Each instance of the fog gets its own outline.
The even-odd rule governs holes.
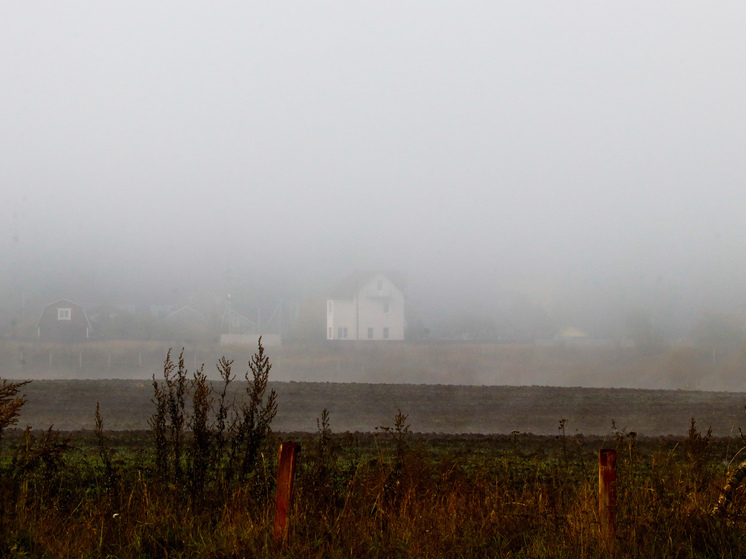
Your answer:
[[[12,321],[62,296],[90,305],[164,302],[194,295],[235,293],[234,300],[296,301],[328,295],[342,277],[356,269],[406,270],[408,305],[430,331],[460,312],[499,320],[508,300],[545,321],[535,336],[552,337],[552,329],[572,325],[597,338],[625,338],[630,316],[640,312],[671,341],[688,336],[701,317],[714,313],[742,318],[746,302],[746,222],[743,218],[746,144],[745,8],[742,3],[621,2],[406,2],[224,3],[55,1],[0,3],[0,307],[4,336]]]

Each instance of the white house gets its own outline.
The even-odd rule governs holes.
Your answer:
[[[327,300],[327,340],[404,340],[404,294],[405,280],[403,274],[390,272],[358,271],[344,280]]]

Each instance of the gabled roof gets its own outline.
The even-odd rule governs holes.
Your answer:
[[[85,310],[83,306],[70,300],[66,298],[61,298],[47,305],[43,308],[37,321],[36,327],[38,328],[40,324],[42,318],[47,309],[51,307],[59,308],[66,304],[72,306],[79,307],[82,311],[86,322],[89,328],[91,327],[90,321]]]
[[[358,270],[347,277],[341,282],[337,286],[333,292],[331,298],[336,299],[352,299],[355,292],[363,287],[377,275],[381,275],[385,277],[399,289],[403,294],[406,287],[406,273],[401,271]]]
[[[227,325],[229,329],[236,328],[240,331],[238,332],[230,332],[233,333],[248,333],[248,330],[252,330],[256,328],[257,324],[253,321],[244,316],[232,309],[230,309],[221,315],[221,326]]]
[[[232,309],[231,310],[225,311],[222,316],[223,320],[227,317],[233,318],[237,318],[244,321],[251,322],[252,324],[255,323],[243,315]]]
[[[239,324],[248,324],[256,326],[256,322],[251,320],[245,316],[232,309],[223,313],[221,317],[221,321],[224,322],[234,321],[234,323]]]
[[[193,318],[197,319],[199,321],[204,320],[204,316],[199,312],[192,308],[188,306],[183,306],[176,310],[165,317],[163,321],[170,321],[176,319],[183,320]]]
[[[167,316],[179,308],[175,305],[167,304],[158,304],[156,305],[149,305],[147,308],[147,312],[149,312],[151,316],[155,317],[162,316]]]

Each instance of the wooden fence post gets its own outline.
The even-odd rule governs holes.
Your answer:
[[[615,542],[616,477],[616,452],[612,449],[601,449],[599,452],[599,522],[600,536],[603,541],[610,542]]]
[[[274,540],[276,544],[281,543],[286,536],[288,529],[288,515],[292,499],[293,488],[296,465],[296,458],[299,445],[293,442],[285,442],[280,444],[278,468],[276,500],[276,509],[274,525]]]

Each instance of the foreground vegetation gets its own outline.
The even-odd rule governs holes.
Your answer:
[[[213,462],[202,480],[193,468],[193,457],[186,457],[181,478],[159,476],[151,433],[103,433],[103,448],[93,434],[70,440],[56,433],[17,433],[3,464],[2,534],[0,554],[11,557],[602,557],[605,549],[598,538],[596,449],[605,442],[572,437],[503,436],[430,438],[410,436],[393,426],[388,433],[331,435],[325,428],[316,436],[294,436],[302,445],[290,531],[281,549],[272,544],[272,531],[276,438],[266,441],[253,474],[229,482]],[[715,519],[708,515],[726,478],[722,458],[733,453],[732,441],[712,440],[695,432],[691,438],[636,441],[623,433],[613,443],[620,451],[616,547],[621,557],[741,557],[746,551],[743,496],[738,492],[727,517]]]
[[[150,430],[132,432],[105,430],[105,407],[97,411],[94,431],[65,434],[53,431],[8,430],[23,409],[22,386],[5,383],[0,398],[0,434],[5,445],[0,456],[0,556],[13,557],[606,557],[612,552],[598,537],[597,452],[604,446],[618,449],[617,557],[739,557],[746,554],[746,497],[738,489],[725,516],[712,517],[710,513],[731,470],[741,458],[742,437],[715,438],[691,421],[686,437],[644,438],[613,425],[607,438],[568,434],[566,421],[559,419],[555,436],[520,434],[477,436],[416,435],[410,432],[410,417],[400,412],[370,433],[332,433],[334,417],[320,410],[316,434],[271,432],[277,396],[266,382],[271,366],[261,348],[250,363],[241,397],[228,397],[233,377],[231,361],[221,360],[222,388],[211,388],[200,369],[188,375],[182,359],[167,359],[163,378],[153,379]],[[282,545],[272,542],[277,447],[284,438],[302,443],[289,533]]]

